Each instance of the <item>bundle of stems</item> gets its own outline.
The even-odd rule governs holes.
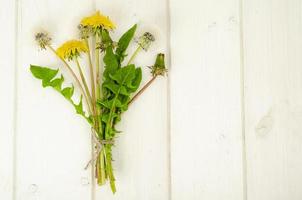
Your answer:
[[[74,107],[77,113],[81,115],[90,124],[93,144],[93,156],[85,168],[89,166],[94,167],[95,176],[99,185],[103,185],[109,180],[112,192],[116,193],[115,179],[112,161],[112,149],[115,140],[119,132],[115,128],[116,124],[121,120],[121,116],[128,108],[158,76],[163,76],[166,72],[164,60],[164,54],[158,54],[154,65],[150,67],[152,78],[138,91],[142,78],[142,71],[140,67],[136,67],[133,62],[138,54],[141,50],[147,50],[154,39],[153,35],[148,32],[145,33],[137,39],[137,48],[125,65],[124,61],[127,56],[126,51],[134,36],[137,27],[136,24],[123,34],[117,42],[113,41],[110,35],[110,31],[115,28],[114,24],[108,17],[103,15],[98,11],[93,15],[83,18],[79,26],[80,39],[74,40],[69,40],[56,49],[52,48],[51,39],[47,33],[43,32],[37,33],[35,38],[41,48],[50,50],[61,60],[64,66],[72,76],[75,84],[79,90],[80,96],[79,102],[75,103],[73,95],[75,86],[65,87],[63,89],[64,75],[57,76],[59,69],[52,69],[35,65],[31,65],[30,69],[35,78],[42,80],[43,87],[52,87],[64,96]],[[86,69],[79,63],[84,63],[79,61],[85,55],[88,61],[89,75],[85,74]],[[82,97],[84,97],[84,107],[83,104]]]

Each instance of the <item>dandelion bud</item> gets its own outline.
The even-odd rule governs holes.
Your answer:
[[[41,48],[42,49],[46,49],[46,46],[50,45],[52,39],[47,35],[49,34],[44,32],[40,32],[35,35],[35,39],[38,44]]]
[[[150,33],[149,32],[145,32],[142,36],[138,38],[136,42],[139,43],[137,44],[146,51],[147,51],[149,47],[151,44],[151,42],[155,41],[155,40],[154,36]]]
[[[157,56],[156,60],[154,65],[150,67],[152,76],[157,76],[159,75],[164,76],[167,72],[167,70],[165,66],[165,58],[164,54],[160,53]]]

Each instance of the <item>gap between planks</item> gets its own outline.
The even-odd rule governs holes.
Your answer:
[[[167,82],[167,124],[168,122],[167,129],[167,149],[168,155],[167,153],[168,159],[168,200],[172,200],[172,182],[171,163],[171,151],[172,153],[171,146],[171,97],[171,79],[169,75],[169,71],[170,72],[172,68],[171,63],[171,56],[172,58],[171,49],[171,13],[170,0],[166,0],[167,16],[167,39],[166,43],[167,47],[167,55],[166,64],[168,69]]]
[[[17,172],[17,134],[18,130],[17,126],[18,120],[17,122],[18,116],[18,75],[19,55],[19,48],[20,44],[19,39],[21,23],[20,16],[21,18],[21,10],[20,3],[21,5],[21,0],[15,0],[15,33],[14,38],[15,42],[14,51],[14,88],[13,117],[13,160],[12,187],[13,185],[12,192],[12,200],[16,200],[16,196]]]
[[[245,74],[244,65],[244,40],[243,23],[244,25],[243,18],[243,1],[245,0],[239,0],[239,29],[240,58],[240,89],[241,97],[240,95],[241,101],[241,118],[242,138],[242,184],[243,200],[247,200],[247,186],[248,188],[247,181],[247,158],[246,143],[245,122],[245,87],[244,82],[245,84],[244,78],[245,80],[244,72]]]

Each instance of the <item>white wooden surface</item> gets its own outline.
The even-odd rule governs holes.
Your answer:
[[[85,172],[84,167],[90,156],[90,136],[89,127],[86,122],[76,115],[72,107],[65,99],[50,88],[42,89],[40,81],[33,79],[29,69],[29,64],[39,64],[43,66],[48,66],[56,68],[63,65],[49,52],[43,51],[39,51],[33,40],[33,35],[36,30],[41,27],[47,30],[52,34],[54,46],[57,46],[65,40],[76,37],[76,25],[81,15],[87,14],[93,10],[93,2],[85,0],[81,1],[68,1],[52,0],[46,1],[22,0],[19,5],[19,25],[18,36],[19,44],[18,48],[17,81],[17,92],[18,96],[17,103],[16,159],[16,200],[22,200],[41,199],[45,200],[62,199],[89,199],[91,195],[91,174],[89,170]]]
[[[282,200],[286,199],[297,200],[302,199],[302,192],[301,188],[302,178],[302,161],[301,157],[302,149],[302,49],[302,2],[299,0],[293,0],[289,1],[285,0],[272,1],[254,0],[246,0],[243,5],[244,33],[245,97],[246,122],[248,189],[248,199],[267,200],[267,199]]]
[[[298,0],[184,0],[114,0],[110,1],[102,0],[14,0],[10,1],[0,0],[0,20],[1,24],[0,49],[0,200],[81,200],[85,199],[182,200],[218,199],[235,200],[302,200],[301,184],[302,180],[302,45],[302,2]],[[160,51],[166,53],[169,70],[169,79],[159,78],[125,115],[125,119],[118,127],[124,132],[118,139],[114,151],[117,192],[113,197],[108,187],[95,187],[90,170],[83,169],[90,156],[90,137],[89,128],[81,118],[75,115],[72,107],[52,89],[42,89],[40,82],[34,79],[29,72],[29,64],[41,64],[56,68],[62,65],[50,53],[38,50],[33,40],[34,33],[41,28],[49,31],[53,35],[55,47],[65,40],[76,37],[76,26],[81,17],[98,9],[109,15],[119,28],[113,33],[116,38],[134,23],[138,23],[138,34],[148,30],[155,35],[156,41],[148,53],[142,52],[135,63],[144,66],[153,64],[155,54]],[[144,83],[149,79],[148,69],[144,68]]]
[[[239,13],[238,0],[205,0],[196,5],[196,0],[185,1],[171,0],[171,53],[172,57],[171,70],[171,133],[172,199],[179,200],[188,199],[192,200],[205,199],[217,200],[226,199],[238,200],[243,198],[241,139],[241,110],[240,101],[241,97],[240,84],[240,56]]]
[[[15,98],[15,78],[14,80],[16,63],[15,52],[16,42],[15,37],[16,23],[15,2],[13,1],[5,2],[0,0],[0,24],[4,25],[5,28],[1,30],[0,43],[0,94],[1,92],[0,99],[0,199],[12,199],[13,195],[13,182],[14,177],[13,173],[14,169],[13,162],[14,164],[14,149],[13,145],[14,141],[13,134],[14,136],[15,110],[14,106]]]

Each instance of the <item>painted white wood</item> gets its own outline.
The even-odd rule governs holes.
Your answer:
[[[240,101],[241,97],[240,82],[240,41],[239,4],[238,0],[207,0],[199,1],[189,0],[185,1],[171,0],[171,69],[170,73],[171,83],[171,132],[172,200],[179,200],[187,199],[194,200],[204,199],[215,200],[243,200],[242,159],[241,110]]]
[[[72,106],[59,94],[50,88],[43,89],[39,80],[33,78],[29,70],[29,65],[34,64],[56,68],[63,67],[62,63],[56,59],[54,55],[48,51],[40,51],[34,41],[34,36],[35,32],[41,29],[48,30],[53,39],[55,49],[59,44],[68,39],[72,39],[76,37],[77,25],[82,16],[90,13],[93,9],[93,2],[85,0],[78,1],[66,0],[46,0],[42,1],[30,0],[21,0],[19,8],[19,24],[18,37],[19,41],[18,50],[19,57],[18,62],[18,82],[17,89],[18,95],[17,104],[18,108],[17,119],[16,152],[17,157],[16,168],[16,200],[23,200],[37,199],[50,200],[58,199],[65,200],[91,199],[91,183],[91,173],[89,170],[85,171],[84,168],[90,157],[90,128],[81,117],[75,116],[75,112]],[[72,80],[71,77],[66,76],[66,80]]]
[[[15,65],[15,5],[14,1],[8,1],[0,0],[0,23],[3,27],[1,32],[0,43],[0,90],[1,94],[0,103],[0,199],[11,199],[13,194],[13,151],[14,115],[14,87]]]
[[[121,0],[109,1],[36,0],[8,1],[0,0],[0,23],[5,25],[1,32],[0,45],[0,199],[10,200],[16,194],[16,200],[44,199],[77,200],[87,199],[180,200],[186,199],[233,200],[245,199],[245,187],[242,139],[242,111],[245,115],[245,127],[247,150],[247,199],[268,200],[300,200],[302,196],[300,188],[302,177],[302,139],[301,135],[302,109],[302,57],[302,20],[301,16],[302,4],[301,0],[243,0],[243,51],[240,53],[240,0],[162,1]],[[171,41],[170,98],[167,78],[159,78],[124,115],[124,121],[118,126],[123,132],[118,139],[114,152],[117,193],[112,196],[109,185],[92,187],[91,170],[84,171],[84,166],[90,158],[90,132],[86,122],[74,114],[73,108],[61,96],[51,89],[43,89],[40,82],[29,73],[29,64],[40,64],[56,68],[63,65],[49,52],[39,51],[33,40],[34,33],[42,28],[51,33],[55,47],[65,40],[76,37],[76,26],[82,16],[92,13],[97,9],[111,17],[118,27],[113,34],[115,39],[134,23],[138,23],[138,35],[148,30],[155,35],[156,41],[148,52],[141,52],[135,63],[144,67],[144,83],[150,78],[147,66],[153,64],[157,52],[163,52],[169,55],[169,41]],[[241,79],[244,78],[244,113],[241,108]],[[169,16],[171,21],[171,36],[169,39]],[[134,50],[136,44],[132,44],[129,54]],[[15,121],[17,133],[13,139]],[[244,77],[239,77],[243,66]],[[15,1],[19,3],[16,14]],[[171,158],[169,141],[171,135]]]
[[[244,0],[243,8],[244,30],[245,100],[247,149],[248,195],[248,199],[267,200],[282,200],[286,199],[299,200],[302,198],[301,182],[302,178],[302,137],[301,133],[302,127],[302,52],[302,2],[299,0],[293,0],[289,1],[285,0],[272,1],[268,0]]]
[[[126,199],[137,200],[164,200],[169,199],[168,142],[167,93],[167,78],[159,78],[151,86],[129,109],[124,115],[124,119],[119,125],[119,130],[124,131],[117,140],[113,153],[114,160],[113,164],[115,169],[117,193],[112,195],[109,185],[95,188],[96,194],[96,199],[109,199],[122,200]],[[134,63],[143,67],[143,84],[151,77],[147,66],[154,64],[156,54],[160,52],[168,53],[167,43],[168,39],[168,19],[166,1],[158,0],[149,1],[133,0],[122,0],[108,1],[102,0],[97,2],[96,8],[111,18],[116,23],[117,28],[114,32],[114,39],[118,39],[118,37],[135,23],[138,23],[137,37],[145,31],[153,33],[156,39],[148,52],[141,52]],[[136,47],[133,42],[129,52],[130,56]]]

